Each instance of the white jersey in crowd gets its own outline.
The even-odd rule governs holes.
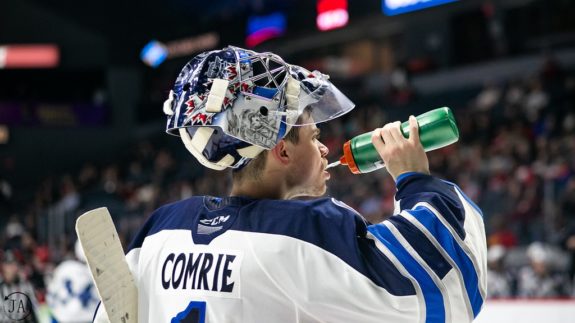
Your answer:
[[[89,269],[85,263],[75,260],[65,260],[55,270],[52,279],[47,288],[47,303],[49,306],[56,322],[61,323],[72,323],[91,322],[94,316],[95,311],[99,301],[96,289],[93,283]]]
[[[151,216],[129,248],[127,259],[139,289],[139,323],[179,322],[468,322],[478,315],[486,295],[486,242],[482,215],[479,209],[454,185],[427,175],[411,173],[399,176],[396,193],[397,209],[395,215],[381,223],[369,224],[353,209],[332,198],[309,200],[257,200],[239,197],[195,197],[162,207]],[[103,311],[98,312],[95,322],[105,322]]]

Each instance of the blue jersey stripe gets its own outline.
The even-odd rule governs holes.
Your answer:
[[[409,210],[409,213],[419,221],[436,239],[443,248],[456,264],[462,274],[467,294],[473,311],[474,317],[476,317],[482,307],[483,299],[480,293],[478,276],[471,260],[447,228],[437,217],[434,213],[427,208],[422,206],[418,206],[413,210]]]
[[[449,263],[433,244],[425,235],[425,234],[414,225],[406,219],[400,216],[393,216],[388,219],[405,238],[413,248],[425,262],[435,273],[439,278],[443,279],[452,268],[452,267]]]
[[[426,306],[426,323],[445,322],[445,309],[443,297],[438,287],[430,276],[426,271],[408,252],[393,235],[393,233],[383,224],[376,224],[368,227],[368,230],[383,244],[389,249],[405,268],[416,280],[421,287]]]
[[[396,200],[400,201],[400,205],[402,210],[414,208],[415,205],[421,202],[426,202],[434,206],[451,226],[463,241],[466,235],[464,227],[465,217],[464,205],[458,195],[454,186],[441,180],[432,177],[428,175],[414,174],[402,180],[398,185],[398,191],[396,194]]]

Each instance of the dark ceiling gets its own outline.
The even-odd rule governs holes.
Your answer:
[[[35,6],[54,14],[86,30],[103,36],[113,50],[114,57],[127,53],[131,58],[149,41],[153,39],[166,42],[214,31],[219,33],[222,44],[244,45],[246,23],[248,15],[269,13],[281,10],[287,14],[288,33],[282,39],[287,39],[318,32],[315,26],[316,0],[142,0],[138,1],[118,0],[83,1],[61,0],[26,0]],[[361,3],[349,0],[350,23],[360,20],[367,15],[381,15],[379,0],[361,1]]]
[[[278,10],[289,11],[297,6],[311,2],[313,10],[314,1],[282,0],[150,0],[131,1],[123,0],[80,1],[62,0],[29,0],[38,6],[51,11],[91,31],[97,32],[113,42],[141,43],[154,39],[165,41],[191,36],[214,30],[222,33],[224,38],[233,41],[235,34],[243,36],[244,26],[246,16],[252,13],[266,13]]]

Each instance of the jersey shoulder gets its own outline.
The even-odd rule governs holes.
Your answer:
[[[289,225],[299,224],[306,225],[311,228],[318,226],[328,226],[339,225],[343,223],[359,221],[359,223],[364,223],[363,219],[357,211],[342,202],[330,197],[308,200],[260,200],[253,204],[245,207],[242,211],[242,219],[247,219],[255,221],[271,222],[276,223],[285,223]]]
[[[153,212],[148,218],[128,248],[127,252],[135,248],[140,248],[142,245],[146,237],[164,230],[173,230],[188,227],[193,223],[197,213],[197,210],[200,209],[203,201],[203,196],[195,196],[190,198],[164,205]]]
[[[358,236],[365,236],[367,223],[358,213],[344,203],[328,197],[311,200],[260,200],[243,208],[234,229],[249,232],[254,232],[288,236],[320,246],[325,247],[324,243],[328,241],[339,241],[353,239]]]
[[[226,197],[196,196],[188,199],[164,205],[155,211],[148,219],[130,246],[128,250],[141,247],[145,238],[163,230],[177,230],[182,229],[191,231],[195,244],[208,244],[216,237],[229,230],[259,233],[265,233],[288,236],[310,242],[317,240],[318,236],[327,234],[331,236],[342,234],[355,237],[358,229],[364,235],[366,230],[366,222],[356,211],[342,202],[329,197],[310,200],[261,200],[238,197]]]

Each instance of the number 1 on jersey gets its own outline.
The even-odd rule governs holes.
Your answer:
[[[206,302],[200,301],[191,301],[185,310],[179,313],[173,318],[171,319],[171,323],[205,323]]]

